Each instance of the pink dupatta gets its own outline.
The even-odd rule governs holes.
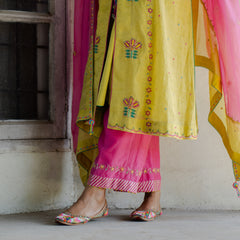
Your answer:
[[[74,150],[76,150],[77,146],[78,138],[78,134],[79,130],[76,124],[76,120],[78,115],[79,107],[81,96],[81,91],[82,91],[85,68],[87,63],[89,52],[89,47],[91,43],[91,35],[93,34],[90,30],[90,25],[93,18],[97,13],[97,5],[94,0],[75,0],[74,25],[74,45],[73,68],[73,89],[72,112],[72,124],[71,124],[73,140]]]
[[[240,69],[239,65],[240,61],[240,0],[203,0],[207,10],[208,16],[212,24],[218,41],[219,51],[219,57],[221,73],[222,84],[225,100],[226,113],[231,119],[235,121],[240,122]]]
[[[202,0],[205,7],[205,26],[207,34],[206,43],[208,51],[208,56],[214,65],[215,69],[211,69],[210,65],[206,65],[212,72],[210,75],[210,100],[211,110],[209,116],[210,123],[214,126],[221,136],[224,144],[232,160],[235,178],[237,182],[240,181],[240,69],[239,65],[240,59],[240,0]],[[236,189],[240,198],[240,193],[239,184],[236,182],[233,185]]]

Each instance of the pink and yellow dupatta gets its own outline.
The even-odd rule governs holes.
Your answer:
[[[76,150],[77,146],[79,130],[76,124],[76,120],[78,115],[82,89],[85,70],[88,58],[91,53],[91,47],[93,44],[93,40],[96,22],[97,6],[98,8],[96,1],[92,0],[75,0],[74,23],[74,42],[73,65],[73,88],[72,111],[72,125],[71,123],[73,140],[74,150]]]
[[[209,121],[219,133],[233,163],[234,172],[236,181],[240,181],[240,69],[238,65],[240,61],[240,0],[192,0],[193,19],[196,63],[196,66],[202,66],[209,69],[210,112],[209,115]],[[72,129],[74,145],[74,150],[76,150],[78,138],[78,128],[75,123],[78,113],[84,74],[87,59],[89,54],[92,54],[94,41],[94,17],[97,11],[96,1],[92,0],[75,0],[75,22],[74,55],[74,70],[73,93],[72,124]],[[86,179],[86,173],[81,172],[81,168],[83,164],[82,159],[78,159],[80,163],[80,171],[82,176]],[[86,154],[83,160],[87,162],[87,158],[94,158],[91,154]],[[90,163],[84,167],[87,173]],[[238,184],[235,184],[236,189],[238,190]]]
[[[240,69],[238,65],[240,61],[240,0],[202,0],[202,4],[197,0],[193,0],[193,9],[195,40],[196,65],[205,67],[210,70],[209,75],[210,106],[209,121],[212,125],[219,133],[233,163],[234,174],[236,181],[240,181]],[[240,195],[237,182],[233,185],[238,191],[239,197]]]
[[[76,150],[78,135],[79,130],[76,124],[76,120],[77,118],[80,101],[84,75],[85,68],[88,58],[89,40],[90,10],[89,12],[90,6],[90,1],[76,0],[75,2],[74,25],[75,23],[74,32],[74,45],[73,68],[73,73],[74,77],[73,86],[72,114],[72,125],[71,123],[74,148]]]

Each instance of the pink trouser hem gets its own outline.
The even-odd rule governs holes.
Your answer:
[[[161,181],[162,180],[153,180],[138,182],[136,182],[128,180],[113,178],[99,177],[101,176],[92,175],[89,180],[88,185],[106,189],[112,189],[116,191],[128,192],[132,193],[145,192],[153,192],[160,191]]]

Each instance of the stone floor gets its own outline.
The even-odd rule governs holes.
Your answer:
[[[65,239],[76,240],[115,240],[119,239],[124,240],[140,240],[144,239],[169,240],[180,239],[189,240],[203,240],[207,239],[216,240],[240,240],[240,211],[195,211],[173,210],[165,210],[162,216],[152,222],[134,222],[129,220],[128,216],[131,210],[110,210],[110,216],[89,222],[88,224],[75,226],[66,226],[55,224],[54,218],[59,211],[52,211],[35,213],[0,216],[0,240],[46,240],[54,239],[61,240]]]

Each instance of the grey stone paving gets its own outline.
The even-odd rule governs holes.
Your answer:
[[[130,222],[128,216],[131,210],[110,210],[110,216],[92,221],[84,225],[72,226],[63,226],[54,223],[54,218],[59,211],[52,211],[36,213],[12,215],[0,216],[0,240],[17,240],[21,239],[28,240],[48,240],[53,239],[62,240],[68,239],[73,240],[77,239],[88,240],[114,240],[118,239],[125,240],[136,240],[147,239],[170,240],[174,239],[181,240],[203,240],[208,239],[215,240],[240,240],[240,211],[195,211],[173,210],[165,210],[162,216],[153,222]]]

